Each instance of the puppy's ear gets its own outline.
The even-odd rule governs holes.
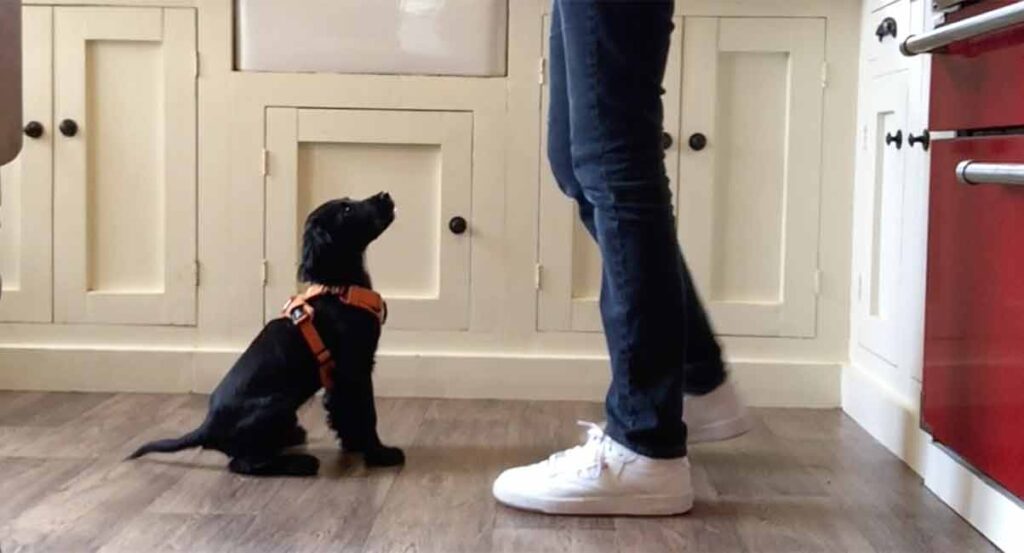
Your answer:
[[[304,234],[301,259],[299,264],[298,275],[299,280],[303,282],[320,283],[327,281],[327,274],[330,270],[328,265],[332,262],[332,257],[329,252],[333,245],[332,236],[316,222],[311,220],[307,223]]]

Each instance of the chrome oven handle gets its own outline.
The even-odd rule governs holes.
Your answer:
[[[991,184],[1017,186],[1024,186],[1024,164],[983,163],[970,160],[966,160],[959,163],[956,169],[956,175],[959,182],[968,185]]]
[[[927,53],[955,42],[972,38],[985,34],[1005,29],[1024,22],[1024,1],[1018,1],[1013,4],[950,24],[946,25],[927,33],[908,36],[900,46],[901,52],[906,56],[913,56],[919,54]]]

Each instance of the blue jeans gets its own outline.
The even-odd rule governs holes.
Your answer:
[[[726,379],[720,351],[679,248],[662,143],[663,124],[662,83],[668,54],[674,6],[672,0],[625,1],[619,0],[554,0],[550,53],[549,160],[560,189],[577,203],[582,222],[600,248],[603,264],[600,307],[612,369],[612,382],[606,401],[608,436],[634,451],[654,458],[672,458],[686,455],[686,430],[681,418],[683,392],[701,394],[711,391]]]

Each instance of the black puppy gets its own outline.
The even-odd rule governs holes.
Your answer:
[[[296,411],[321,388],[318,362],[297,326],[283,317],[268,323],[213,392],[207,417],[198,429],[178,438],[152,442],[141,447],[128,458],[134,459],[152,452],[173,452],[196,446],[219,451],[231,457],[229,469],[241,474],[309,476],[318,473],[319,461],[310,454],[283,454],[284,449],[306,443],[306,432],[298,423]],[[377,435],[375,406],[371,374],[381,329],[379,320],[366,310],[343,303],[336,295],[322,295],[309,301],[315,312],[313,323],[334,360],[333,389],[323,397],[330,424],[346,451],[362,453],[368,466],[390,466],[404,463],[402,450],[384,446]],[[329,286],[372,286],[363,261],[367,246],[385,231],[395,218],[395,205],[388,194],[381,193],[360,202],[346,198],[325,203],[309,214],[305,226],[299,277],[302,281]]]

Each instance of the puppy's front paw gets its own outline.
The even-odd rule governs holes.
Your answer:
[[[372,467],[387,467],[403,465],[405,462],[405,457],[404,453],[401,449],[393,447],[382,446],[364,452],[364,457],[366,465]]]

